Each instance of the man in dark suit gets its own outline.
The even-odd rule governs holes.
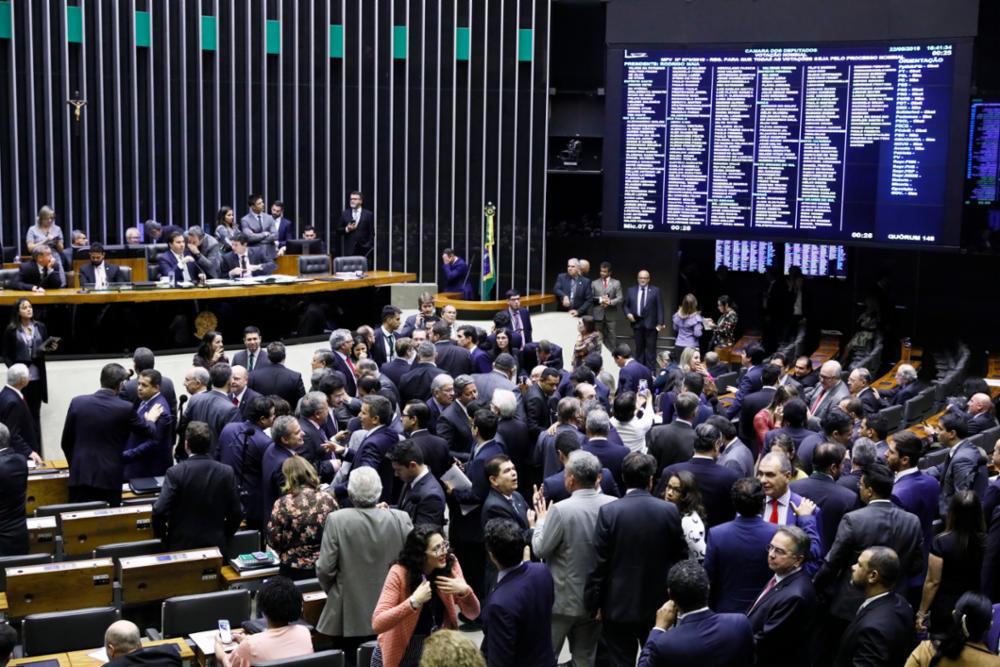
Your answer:
[[[782,451],[765,454],[758,466],[757,476],[762,485],[765,495],[763,519],[773,525],[796,525],[806,531],[811,537],[811,552],[805,566],[811,577],[819,568],[824,546],[819,527],[823,525],[822,512],[813,501],[792,491],[789,486],[792,474],[792,464]]]
[[[248,406],[253,399],[263,395],[248,387],[249,375],[246,368],[238,365],[233,365],[230,383],[230,397],[242,416],[245,417]]]
[[[810,537],[801,529],[795,526],[786,526],[778,529],[770,541],[767,550],[768,566],[774,574],[747,612],[754,634],[758,665],[777,665],[788,661],[789,656],[800,656],[808,653],[810,637],[817,601],[812,581],[803,567],[810,551]]]
[[[186,247],[183,233],[179,231],[173,231],[166,238],[167,250],[159,254],[157,261],[160,276],[172,279],[175,283],[197,283],[201,277],[206,275],[198,266],[195,258]]]
[[[40,445],[32,416],[22,392],[29,382],[29,370],[24,364],[13,364],[7,369],[6,383],[0,393],[0,422],[8,427],[10,434],[10,446],[14,451],[27,459],[31,459],[41,464]]]
[[[305,393],[304,383],[301,374],[285,367],[286,350],[284,344],[279,342],[272,342],[267,346],[268,364],[260,366],[255,372],[250,375],[248,386],[255,391],[263,395],[277,395],[285,400],[294,408]]]
[[[655,368],[657,334],[664,328],[664,314],[659,288],[650,285],[650,273],[646,270],[641,270],[637,275],[637,285],[629,288],[626,293],[623,304],[625,316],[633,327],[636,359],[648,368]]]
[[[436,377],[442,375],[448,375],[445,371],[435,365],[436,349],[434,345],[428,341],[422,341],[417,348],[416,359],[409,371],[403,374],[399,384],[400,397],[403,404],[415,400],[428,401],[432,395],[432,385]],[[436,418],[432,416],[432,420]]]
[[[559,467],[557,471],[543,479],[541,487],[542,495],[546,502],[557,503],[570,497],[571,493],[566,486],[564,469],[567,461],[572,453],[582,448],[582,441],[577,433],[570,430],[564,430],[555,438],[555,449],[558,457]],[[611,471],[602,467],[600,473],[599,486],[602,493],[610,497],[620,497],[621,493]]]
[[[668,574],[667,583],[670,599],[656,612],[656,621],[641,652],[637,667],[703,667],[708,664],[717,667],[743,667],[753,664],[753,636],[749,621],[744,614],[718,614],[708,609],[709,581],[704,569],[696,561],[685,560],[673,565]]]
[[[506,519],[515,522],[524,532],[525,540],[530,543],[533,531],[531,525],[534,513],[523,496],[516,490],[519,484],[517,468],[507,455],[502,454],[494,457],[486,463],[485,471],[490,484],[490,491],[483,505],[481,520],[484,532],[486,524],[492,519]],[[495,584],[495,572],[492,580],[490,584]]]
[[[710,528],[732,519],[735,514],[731,500],[731,485],[740,477],[738,472],[716,463],[722,438],[718,429],[708,424],[702,424],[695,428],[694,451],[693,457],[687,461],[673,464],[663,469],[661,479],[665,487],[671,476],[683,471],[689,472],[694,476],[701,494],[707,517],[706,526]]]
[[[883,405],[887,406],[898,405],[905,405],[906,401],[914,397],[923,389],[923,385],[918,379],[917,371],[911,364],[901,364],[895,373],[896,387],[880,392]]]
[[[492,399],[493,393],[497,388],[517,392],[520,399],[520,391],[514,381],[516,377],[515,373],[517,365],[515,358],[509,353],[500,353],[491,365],[489,370],[481,373],[477,372],[472,376],[476,384],[480,399],[484,402],[488,402]]]
[[[512,333],[520,336],[525,345],[532,342],[532,328],[529,309],[521,306],[519,290],[510,289],[505,294],[508,304],[506,311],[510,319],[510,328]]]
[[[938,519],[938,500],[940,493],[940,486],[934,478],[918,468],[923,446],[921,438],[912,432],[903,430],[896,433],[888,444],[885,463],[894,474],[892,499],[895,504],[917,517],[920,522],[923,534],[923,552],[922,563],[926,564],[926,557],[930,551],[934,535],[933,522]],[[910,581],[910,585],[915,595],[920,595],[916,591],[922,590],[927,565],[923,565],[919,574]],[[984,500],[984,517],[992,516],[993,508],[987,506],[988,493]],[[1000,448],[996,448],[995,455],[1000,454]]]
[[[439,480],[450,468],[453,462],[447,442],[442,438],[429,432],[427,425],[430,414],[429,408],[422,400],[412,400],[401,409],[401,420],[405,436],[420,448],[425,463],[435,478]]]
[[[871,379],[871,374],[869,370],[863,367],[858,367],[851,370],[847,381],[847,385],[852,395],[860,400],[865,416],[873,415],[879,411],[882,407],[880,398],[874,388],[870,387]]]
[[[335,448],[335,440],[328,437],[323,429],[326,423],[330,410],[327,397],[322,391],[310,391],[300,400],[298,408],[299,415],[299,424],[303,432],[303,445],[296,453],[308,460],[324,483],[332,480],[335,472],[331,459],[331,453]]]
[[[239,527],[243,514],[234,472],[230,467],[211,459],[208,454],[213,439],[207,423],[193,421],[188,426],[184,440],[189,458],[167,470],[160,495],[153,508],[153,521],[154,533],[163,540],[165,551],[176,551],[217,546],[224,555],[228,542]]]
[[[0,497],[0,556],[15,556],[28,554],[29,545],[28,533],[25,515],[25,508],[28,472],[26,459],[11,446],[11,433],[4,424],[0,422],[0,488],[4,489]]]
[[[749,609],[772,574],[768,564],[768,546],[779,526],[762,520],[760,513],[765,497],[761,482],[754,478],[741,478],[731,487],[731,499],[737,513],[736,518],[713,528],[708,534],[704,566],[711,582],[710,606],[717,612],[742,613]]]
[[[453,381],[455,399],[439,416],[436,426],[436,433],[447,442],[452,455],[464,460],[472,451],[474,439],[469,412],[469,408],[477,400],[478,395],[476,386],[470,375],[460,375]]]
[[[821,419],[821,432],[811,434],[796,445],[796,457],[801,468],[808,473],[812,473],[814,469],[813,459],[816,448],[824,443],[836,443],[849,447],[853,440],[853,417],[839,408],[832,408]],[[871,420],[876,423],[881,419],[874,415]]]
[[[840,476],[846,451],[842,444],[829,442],[821,445],[815,450],[814,459],[815,470],[808,478],[791,482],[788,487],[794,492],[815,502],[822,511],[822,524],[821,528],[824,548],[823,554],[833,544],[842,517],[847,513],[859,507],[859,497],[850,490],[835,483]]]
[[[766,355],[764,348],[753,342],[744,352],[742,363],[745,370],[738,383],[736,393],[725,415],[731,419],[739,415],[744,398],[749,395],[761,390],[763,386],[762,377]]]
[[[739,424],[738,433],[742,441],[749,444],[753,453],[759,452],[763,444],[758,438],[753,424],[753,420],[759,411],[769,406],[773,400],[778,388],[778,383],[780,376],[780,370],[777,366],[768,363],[763,365],[761,371],[761,389],[745,395],[739,415]]]
[[[381,326],[375,331],[374,343],[369,351],[369,356],[380,366],[395,358],[397,333],[401,323],[401,310],[395,306],[390,304],[383,307],[381,313]]]
[[[674,419],[674,405],[677,395],[682,392],[689,392],[698,397],[700,402],[695,416],[692,422],[694,426],[704,423],[715,414],[714,408],[704,393],[705,377],[700,373],[692,371],[683,374],[680,390],[673,390],[661,395],[660,408],[663,414],[663,423],[668,423]]]
[[[601,462],[602,466],[611,472],[620,488],[625,488],[622,472],[622,465],[624,458],[631,452],[627,447],[610,442],[608,435],[611,427],[610,420],[607,413],[601,410],[591,410],[586,415],[585,427],[586,431],[586,439],[582,445],[582,449],[595,455]]]
[[[407,317],[400,330],[400,335],[406,337],[414,338],[414,331],[419,329],[425,332],[435,323],[440,320],[434,305],[434,295],[430,292],[422,292],[418,298],[418,312]],[[415,339],[415,344],[419,343]]]
[[[271,428],[272,443],[266,448],[261,465],[261,477],[260,496],[261,508],[260,515],[265,523],[270,518],[274,503],[280,497],[284,479],[281,470],[284,461],[295,455],[304,443],[304,435],[296,417],[284,415],[274,419]]]
[[[251,245],[263,251],[261,255],[268,260],[273,260],[277,254],[276,242],[277,234],[277,226],[273,217],[264,211],[264,199],[256,194],[251,194],[248,198],[249,212],[240,221],[241,233],[248,239],[243,245]],[[226,275],[228,269],[223,271],[222,275]],[[236,251],[235,245],[232,250]]]
[[[983,498],[989,481],[985,456],[972,440],[967,440],[967,424],[962,416],[952,413],[947,413],[940,418],[937,438],[939,443],[950,449],[947,459],[927,472],[939,480],[941,487],[938,506],[940,515],[946,518],[951,500],[955,493],[962,490],[974,490],[979,498]]]
[[[450,337],[450,328],[446,322],[442,321],[434,324],[429,335],[436,348],[436,355],[435,362],[438,367],[454,377],[464,374],[471,374],[473,370],[469,352],[455,343]]]
[[[410,338],[397,336],[395,342],[395,352],[393,358],[380,367],[381,374],[391,380],[398,391],[403,375],[412,369],[412,364],[416,358],[416,346]]]
[[[350,206],[341,213],[339,229],[343,239],[343,256],[367,255],[373,247],[374,225],[374,219],[371,211],[363,207],[363,194],[359,191],[350,192]]]
[[[45,289],[58,289],[66,286],[66,279],[62,264],[54,254],[50,246],[43,244],[39,244],[32,250],[32,260],[20,264],[18,276],[13,282],[14,289],[45,293]]]
[[[215,447],[219,435],[226,424],[239,420],[241,416],[239,410],[233,404],[229,394],[230,381],[232,372],[229,364],[217,363],[209,371],[210,382],[211,388],[207,391],[198,393],[192,396],[188,402],[182,421],[184,425],[194,421],[200,421],[208,424],[212,434],[212,448],[209,453],[215,456]],[[179,433],[181,438],[186,437],[183,433]]]
[[[147,347],[137,347],[133,353],[133,362],[134,376],[123,385],[120,396],[136,406],[140,403],[138,392],[138,374],[145,370],[149,370],[155,368],[155,354]],[[161,379],[160,392],[167,401],[171,414],[175,416],[175,421],[178,413],[178,402],[175,388],[172,380],[161,373]]]
[[[695,432],[692,424],[698,409],[699,401],[698,397],[686,391],[678,396],[674,404],[675,420],[668,424],[654,426],[647,435],[647,446],[649,453],[657,459],[659,470],[676,463],[688,461],[694,454]]]
[[[125,369],[116,362],[102,367],[100,379],[101,389],[90,395],[77,396],[71,401],[64,424],[61,443],[64,454],[70,465],[69,502],[105,501],[115,507],[121,504],[124,460],[122,456],[129,434],[134,432],[146,436],[154,435],[156,421],[163,412],[162,405],[155,405],[146,412],[144,418],[140,418],[131,404],[117,395],[127,375]]]
[[[249,246],[250,242],[246,234],[239,233],[230,238],[232,252],[224,254],[221,259],[219,273],[220,277],[234,279],[269,275],[275,271],[277,267],[276,263],[266,255],[266,251],[262,248],[254,248]]]
[[[284,217],[285,205],[283,201],[278,200],[274,200],[270,207],[271,218],[275,221],[276,235],[276,242],[279,248],[284,248],[287,241],[296,238],[295,224],[291,220]],[[303,236],[305,239],[306,230],[303,229]]]
[[[89,249],[89,263],[80,265],[79,274],[79,282],[80,286],[91,285],[98,289],[106,288],[109,284],[126,282],[124,274],[117,265],[105,263],[105,252],[103,244],[94,242]]]
[[[473,298],[473,290],[471,280],[470,264],[463,258],[457,255],[453,248],[446,248],[442,251],[441,258],[442,280],[441,291],[445,293],[458,294],[460,299],[469,300]]]
[[[543,564],[523,560],[525,541],[523,531],[517,523],[504,519],[494,519],[485,526],[485,546],[489,559],[498,571],[498,583],[487,599],[482,609],[483,635],[482,649],[489,667],[556,667],[556,658],[552,649],[551,621],[554,598],[554,582],[548,568]]]
[[[361,411],[359,416],[362,428],[367,432],[365,438],[356,450],[347,450],[342,453],[345,461],[352,462],[352,471],[362,467],[371,467],[378,473],[382,484],[381,502],[391,503],[395,500],[401,485],[393,485],[393,470],[388,454],[399,439],[399,435],[388,427],[392,420],[392,409],[389,400],[378,394],[363,396]],[[338,498],[347,498],[348,478],[336,485],[335,490]]]
[[[537,468],[533,461],[534,441],[530,437],[528,425],[518,414],[519,405],[515,393],[510,390],[498,389],[493,392],[489,406],[499,417],[497,440],[501,442],[506,453],[511,459],[518,472],[518,491],[526,498],[531,498],[533,486],[540,481]]]
[[[236,478],[247,526],[251,529],[258,530],[264,526],[269,516],[262,516],[261,496],[263,459],[272,440],[263,430],[271,428],[275,418],[274,402],[270,397],[260,396],[247,402],[243,421],[232,422],[224,427],[217,441],[216,459],[232,468]]]
[[[738,438],[736,426],[722,415],[712,415],[705,422],[716,427],[722,435],[723,443],[720,447],[720,454],[717,463],[735,470],[742,477],[752,477],[755,463],[755,458],[748,447]]]
[[[160,390],[162,380],[160,372],[150,368],[141,372],[138,379],[138,395],[141,402],[136,411],[137,416],[144,420],[147,412],[155,405],[159,404],[162,411],[154,424],[155,433],[146,435],[131,434],[122,455],[124,462],[124,480],[163,475],[172,464],[172,449],[174,434],[174,417],[165,398]]]
[[[558,370],[546,367],[542,372],[537,382],[530,385],[528,390],[524,396],[524,404],[530,439],[537,442],[538,435],[552,425],[552,412],[549,406],[549,400],[555,394],[561,376]]]
[[[853,566],[850,583],[864,596],[859,611],[854,616],[840,640],[834,666],[839,667],[853,667],[859,665],[903,665],[916,643],[914,635],[914,615],[911,607],[902,596],[895,592],[899,581],[905,579],[900,560],[893,549],[883,546],[873,546],[862,550]]]
[[[783,407],[783,424],[782,428],[770,430],[764,440],[763,452],[769,452],[775,437],[781,433],[786,433],[791,437],[797,450],[809,436],[816,434],[815,432],[806,428],[808,409],[804,401],[798,398],[794,398],[787,401]]]
[[[538,365],[542,365],[559,370],[563,369],[564,363],[562,349],[560,346],[547,340],[543,340],[526,344],[522,350],[522,367],[526,369],[532,369]]]
[[[583,315],[588,313],[591,306],[590,289],[591,282],[580,274],[579,260],[571,257],[567,262],[567,272],[558,274],[554,285],[553,292],[557,299],[557,303],[560,310],[567,310],[573,316]]]
[[[353,333],[347,329],[335,329],[330,336],[329,343],[334,356],[332,368],[340,372],[344,376],[346,392],[352,397],[357,397],[357,376],[356,369],[351,358],[353,343]],[[405,395],[401,398],[406,402],[407,398]]]
[[[554,427],[540,434],[535,444],[535,462],[541,464],[543,477],[547,478],[563,469],[563,465],[556,452],[555,441],[563,433],[570,433],[581,446],[586,438],[579,427],[583,419],[582,407],[579,400],[573,397],[567,397],[559,400],[556,411],[557,417],[557,422]]]
[[[445,525],[445,495],[439,482],[424,462],[424,457],[420,446],[412,440],[404,440],[393,446],[388,455],[394,473],[404,484],[396,506],[410,516],[413,525],[428,524],[441,527]]]
[[[657,466],[652,456],[633,451],[622,460],[625,493],[621,498],[599,509],[594,541],[597,559],[586,585],[584,604],[589,611],[595,614],[599,611],[603,622],[602,635],[606,645],[609,663],[614,667],[631,667],[635,665],[637,651],[641,648],[655,621],[656,610],[667,596],[667,574],[673,565],[687,557],[688,552],[676,506],[650,494]]]
[[[613,352],[613,358],[616,364],[620,368],[616,394],[620,395],[625,392],[629,391],[638,393],[642,382],[646,382],[647,387],[652,387],[653,379],[648,366],[642,360],[632,358],[632,351],[628,344],[622,343],[616,346]]]
[[[234,354],[232,364],[234,366],[241,366],[245,368],[251,373],[259,367],[270,363],[267,356],[266,350],[262,349],[262,340],[260,330],[254,326],[246,326],[243,332],[243,348]]]

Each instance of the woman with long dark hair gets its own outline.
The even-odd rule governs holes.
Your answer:
[[[928,567],[917,617],[918,630],[929,630],[935,634],[949,632],[952,620],[952,611],[958,598],[965,592],[971,590],[980,590],[982,562],[986,532],[981,503],[974,491],[964,490],[955,493],[950,502],[944,531],[934,538],[928,558]]]
[[[58,341],[49,339],[45,324],[34,319],[34,312],[32,304],[28,298],[20,298],[13,304],[11,320],[4,333],[2,352],[4,362],[8,368],[13,364],[20,363],[28,367],[29,383],[21,392],[34,421],[38,446],[41,447],[42,439],[40,424],[40,405],[48,400],[45,353],[55,351],[58,347]]]
[[[228,206],[222,206],[218,211],[216,215],[214,233],[221,246],[221,253],[231,252],[232,248],[230,242],[231,238],[241,230],[236,226],[234,210]]]
[[[468,620],[478,618],[481,604],[472,589],[464,580],[460,565],[442,536],[440,527],[422,524],[415,527],[407,537],[396,564],[390,568],[372,618],[372,627],[378,635],[378,646],[372,659],[372,667],[417,667],[425,638],[438,628],[456,629],[458,624],[457,615],[459,609]]]
[[[735,341],[738,316],[735,303],[726,295],[721,295],[717,301],[717,306],[720,313],[718,320],[714,322],[706,321],[707,328],[713,331],[710,347],[712,349],[719,347],[731,347]]]
[[[678,471],[670,476],[665,492],[664,498],[676,505],[681,516],[682,529],[689,549],[689,558],[700,562],[704,559],[706,548],[706,533],[705,520],[706,514],[697,482],[692,473],[685,471]]]
[[[192,365],[202,367],[210,370],[215,364],[222,363],[230,363],[224,352],[224,342],[221,333],[213,330],[205,333],[192,361]]]
[[[947,633],[922,642],[913,650],[904,667],[949,667],[958,666],[981,667],[1000,667],[1000,657],[994,654],[984,642],[984,636],[990,629],[992,617],[992,606],[989,598],[977,592],[969,591],[960,596],[950,616],[950,629]]]
[[[574,368],[579,366],[588,355],[595,353],[600,353],[602,346],[602,340],[601,335],[597,330],[596,322],[592,316],[585,315],[579,318],[577,327],[579,336],[574,345],[574,351],[573,364]]]

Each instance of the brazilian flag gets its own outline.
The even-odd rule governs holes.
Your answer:
[[[491,300],[496,286],[496,277],[494,249],[494,223],[496,212],[496,208],[492,203],[488,203],[484,210],[484,222],[482,263],[480,293],[482,301]]]

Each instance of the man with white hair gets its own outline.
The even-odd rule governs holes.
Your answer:
[[[598,492],[597,487],[601,474],[601,462],[591,453],[579,450],[570,454],[565,466],[565,485],[571,496],[557,504],[547,503],[539,492],[534,499],[536,516],[532,538],[532,547],[535,554],[546,561],[556,583],[552,622],[553,652],[557,655],[561,652],[563,641],[568,639],[573,662],[577,666],[594,664],[601,623],[589,613],[584,602],[584,589],[589,576],[596,566],[597,555],[593,540],[600,508],[616,499]]]
[[[508,389],[497,388],[493,392],[490,402],[491,410],[499,416],[496,440],[502,444],[505,452],[511,459],[518,471],[518,490],[526,499],[530,499],[533,484],[539,481],[536,469],[531,463],[534,442],[531,438],[526,421],[518,416],[520,406],[519,401],[520,394]]]
[[[28,459],[41,464],[40,445],[33,419],[22,392],[29,382],[29,371],[25,364],[13,364],[7,369],[6,384],[0,392],[0,421],[10,429],[10,444],[13,450]]]
[[[455,398],[454,378],[445,372],[434,377],[431,382],[431,397],[425,401],[429,411],[428,429],[433,433],[437,435],[437,422],[442,413],[451,406]]]
[[[106,664],[115,667],[180,667],[182,663],[179,652],[174,645],[166,645],[142,647],[139,629],[133,622],[126,620],[120,620],[111,624],[107,629],[104,637],[105,651],[109,659]]]
[[[340,645],[346,653],[374,636],[371,620],[389,569],[396,560],[413,525],[409,515],[401,510],[376,508],[383,491],[379,474],[371,467],[360,467],[353,470],[348,480],[347,491],[352,506],[330,513],[326,520],[316,571],[321,585],[327,594],[327,600],[316,626],[322,634],[343,639]]]
[[[918,381],[916,369],[911,364],[901,364],[897,370],[895,376],[897,384],[895,388],[889,389],[881,392],[883,402],[886,406],[899,405],[905,405],[906,401],[916,396],[922,388],[922,384]]]
[[[871,380],[871,374],[869,370],[863,367],[858,367],[851,371],[847,381],[848,387],[852,395],[861,402],[865,417],[878,412],[881,408],[880,396],[876,390],[870,386]]]
[[[353,345],[353,335],[349,329],[336,329],[330,335],[329,344],[334,353],[334,363],[333,368],[343,374],[345,378],[345,387],[349,396],[357,397],[356,373],[351,357],[351,349]]]
[[[235,405],[239,410],[242,417],[245,417],[248,404],[251,400],[262,395],[258,392],[248,387],[249,373],[245,367],[238,365],[231,366],[231,374],[229,390],[230,397]]]
[[[842,381],[842,368],[839,362],[831,360],[822,364],[819,375],[819,382],[812,392],[808,405],[812,415],[816,420],[821,420],[831,408],[837,407],[841,400],[850,396],[850,391],[847,385]]]

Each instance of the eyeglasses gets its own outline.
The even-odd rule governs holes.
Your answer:
[[[450,550],[450,545],[448,541],[444,541],[429,549],[429,553],[436,555],[441,555],[446,553]]]
[[[825,380],[833,380],[837,379],[837,376],[824,375],[820,374],[820,379]]]
[[[770,543],[767,548],[769,553],[773,553],[779,556],[784,556],[788,555],[788,551],[782,548],[776,546]]]

